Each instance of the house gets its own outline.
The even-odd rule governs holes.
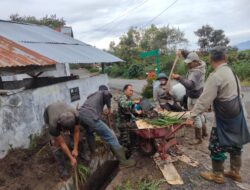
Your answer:
[[[31,137],[35,134],[40,134],[44,128],[43,114],[45,107],[54,102],[58,101],[62,101],[75,107],[78,103],[82,104],[85,100],[87,96],[97,90],[100,84],[108,85],[108,78],[105,74],[86,78],[80,78],[70,75],[69,64],[73,64],[80,63],[80,64],[107,63],[121,62],[122,60],[106,52],[100,50],[92,46],[44,26],[40,26],[29,24],[23,24],[0,20],[0,78],[3,78],[0,82],[0,158],[5,156],[10,148],[21,147],[28,148]]]

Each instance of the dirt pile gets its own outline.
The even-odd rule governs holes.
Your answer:
[[[0,190],[39,190],[52,189],[59,181],[57,166],[54,158],[52,154],[50,153],[49,148],[45,143],[38,144],[36,148],[28,149],[14,149],[10,151],[6,157],[0,160]]]

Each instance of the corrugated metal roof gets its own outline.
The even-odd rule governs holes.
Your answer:
[[[0,37],[0,68],[8,67],[27,66],[33,65],[38,66],[47,66],[56,64],[56,62],[33,51],[5,38],[1,36]]]
[[[117,57],[89,45],[73,38],[67,36],[61,33],[51,29],[45,26],[40,26],[28,24],[22,24],[4,21],[0,21],[0,35],[1,35],[21,45],[58,62],[59,63],[97,63],[101,62],[103,63],[120,62],[124,61]]]

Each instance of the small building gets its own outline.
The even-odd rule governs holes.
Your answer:
[[[74,106],[83,103],[88,95],[96,91],[101,84],[108,85],[108,77],[103,74],[86,78],[80,78],[77,76],[72,76],[69,69],[69,64],[81,64],[108,63],[121,62],[122,60],[114,56],[64,34],[51,29],[45,26],[41,26],[30,24],[23,24],[0,20],[0,79],[0,117],[0,158],[6,155],[10,148],[21,147],[25,148],[29,146],[30,139],[33,134],[39,134],[43,129],[44,124],[43,117],[44,108],[55,101],[62,101]]]

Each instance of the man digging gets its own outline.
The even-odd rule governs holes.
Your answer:
[[[115,155],[119,161],[121,167],[130,167],[135,165],[135,161],[133,160],[127,160],[125,156],[125,152],[123,148],[119,143],[117,138],[114,133],[101,119],[101,115],[103,112],[105,104],[106,105],[109,111],[110,114],[111,110],[111,101],[112,95],[111,93],[106,86],[102,85],[101,84],[98,91],[88,96],[87,99],[79,111],[79,117],[81,125],[86,128],[87,134],[87,140],[91,150],[92,150],[93,153],[95,151],[94,140],[95,142],[94,136],[94,132],[98,135],[109,145],[110,145],[112,151]]]
[[[76,167],[77,163],[76,157],[78,156],[78,147],[80,130],[80,126],[78,120],[78,115],[75,109],[62,102],[58,102],[50,105],[45,109],[44,116],[44,120],[49,129],[49,133],[51,137],[50,143],[52,151],[55,157],[57,162],[58,162],[60,175],[63,180],[66,180],[69,176],[69,169],[67,163],[67,158],[69,159],[72,167]]]

